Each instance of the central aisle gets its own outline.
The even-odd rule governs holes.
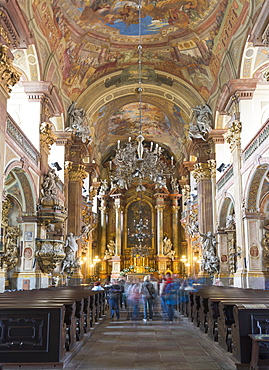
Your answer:
[[[221,347],[207,338],[207,335],[202,333],[197,329],[186,319],[169,324],[160,318],[154,318],[153,322],[134,321],[126,320],[124,316],[124,312],[121,312],[121,320],[112,320],[105,318],[103,322],[95,328],[89,340],[79,353],[75,356],[65,369],[71,370],[131,370],[135,369],[144,370],[217,370],[221,369],[226,370],[234,370],[236,367],[231,359]]]

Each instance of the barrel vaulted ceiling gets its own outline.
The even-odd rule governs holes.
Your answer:
[[[158,143],[169,149],[179,161],[185,157],[187,140],[186,131],[192,116],[192,110],[196,105],[206,103],[214,105],[224,82],[220,80],[222,74],[231,78],[238,78],[239,62],[239,55],[242,51],[245,39],[234,46],[235,53],[230,55],[234,67],[228,66],[223,74],[223,62],[233,35],[244,29],[244,23],[254,5],[258,8],[261,1],[235,0],[160,0],[141,0],[142,7],[141,18],[141,37],[139,37],[138,0],[129,1],[110,0],[17,0],[29,21],[29,26],[37,41],[36,48],[40,63],[40,79],[51,80],[58,85],[67,108],[71,101],[77,101],[78,106],[85,109],[92,134],[92,144],[95,154],[99,153],[99,162],[107,158],[118,139],[126,140],[129,136],[136,137],[139,128],[138,99],[137,91],[138,79],[138,46],[140,42],[143,46],[142,59],[142,81],[143,85],[142,104],[142,130],[146,140]]]

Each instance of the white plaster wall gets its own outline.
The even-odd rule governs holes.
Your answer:
[[[7,111],[18,125],[20,128],[35,147],[39,152],[40,148],[39,132],[41,109],[41,105],[39,101],[29,101],[27,96],[24,92],[22,86],[17,85],[12,89],[12,93],[10,95],[10,99],[7,100]]]
[[[65,152],[65,148],[64,146],[56,145],[56,143],[54,143],[51,147],[51,148],[48,160],[49,165],[56,170],[56,172],[61,181],[64,183],[64,162]],[[55,167],[52,167],[52,163],[56,163],[57,161],[62,169],[59,171],[57,171]]]

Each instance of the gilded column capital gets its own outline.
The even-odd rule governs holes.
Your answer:
[[[188,199],[190,196],[190,185],[185,184],[187,185],[183,185],[181,189],[182,194],[185,199]]]
[[[165,207],[165,205],[163,204],[159,204],[154,207],[158,210],[156,211],[163,211]]]
[[[52,133],[52,124],[48,122],[42,122],[40,126],[40,146],[44,149],[49,152],[51,148],[52,145],[56,142],[57,138],[57,136],[56,135]]]
[[[232,151],[236,148],[240,148],[241,143],[241,139],[240,134],[241,134],[242,126],[241,122],[235,120],[229,124],[228,131],[224,136],[226,141],[229,145],[230,146],[230,150]]]
[[[66,163],[65,161],[65,175],[68,176],[69,180],[69,181],[76,182],[80,182],[82,183],[84,179],[88,176],[88,174],[85,170],[85,166],[80,164],[74,164],[71,162],[67,161]]]
[[[172,206],[172,210],[175,214],[176,213],[180,210],[180,206]]]
[[[14,86],[19,80],[21,75],[14,67],[12,63],[12,60],[8,55],[9,48],[8,47],[4,45],[0,45],[0,84],[1,86],[8,95],[11,91],[11,90],[10,86]]]
[[[216,165],[216,161],[214,160],[208,160],[207,163],[199,163],[195,164],[193,174],[193,176],[197,182],[204,180],[210,179],[214,177],[215,177]]]
[[[124,207],[122,205],[118,204],[114,204],[113,208],[117,211],[121,212],[124,211]]]
[[[107,207],[105,206],[100,206],[99,208],[100,212],[105,213],[107,213]]]

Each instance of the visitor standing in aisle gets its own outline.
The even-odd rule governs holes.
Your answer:
[[[114,318],[114,314],[116,314],[116,318],[118,319],[120,318],[119,311],[119,301],[121,292],[121,288],[117,281],[113,279],[112,282],[112,284],[108,287],[108,291],[107,294],[110,311],[110,318],[112,319]]]
[[[156,294],[156,292],[154,286],[150,280],[150,276],[146,276],[144,277],[144,281],[142,284],[140,288],[140,293],[142,296],[142,300],[144,308],[144,316],[143,321],[146,322],[148,317],[151,322],[153,318],[153,304]]]

